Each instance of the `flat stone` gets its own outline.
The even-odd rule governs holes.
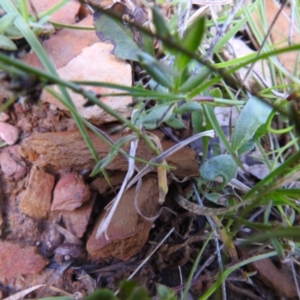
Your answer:
[[[58,181],[54,189],[53,196],[53,201],[51,207],[51,211],[59,210],[63,210],[72,211],[77,208],[81,206],[84,202],[86,202],[90,199],[91,193],[88,185],[84,181],[81,175],[75,172],[69,172],[71,173],[64,174]]]
[[[79,11],[80,7],[80,2],[75,0],[70,0],[58,10],[53,14],[50,17],[49,21],[54,22],[66,24],[72,24],[76,23],[76,17]],[[62,0],[31,0],[34,7],[38,13],[46,12],[48,10],[58,4]],[[29,8],[30,10],[30,5]]]
[[[128,86],[131,86],[132,82],[131,71],[131,66],[127,63],[117,58],[109,52],[113,49],[113,45],[102,43],[99,42],[83,49],[81,54],[72,59],[65,67],[58,69],[58,73],[61,78],[69,80],[86,81],[94,81],[111,83]],[[80,115],[81,115],[92,123],[98,125],[109,122],[116,121],[116,118],[112,116],[101,108],[95,105],[84,107],[87,101],[88,100],[81,95],[70,91],[70,95]],[[99,99],[100,102],[105,104],[115,111],[126,117],[130,117],[132,110],[128,106],[132,101],[132,97],[128,96],[104,96]],[[104,87],[100,87],[84,86],[84,89],[91,91],[96,95],[120,93],[120,91]],[[42,100],[53,104],[62,109],[66,108],[60,103],[58,103],[57,99],[48,93],[42,93]]]
[[[2,281],[5,278],[10,278],[15,277],[19,275],[33,274],[38,273],[48,264],[48,260],[39,254],[37,248],[32,246],[27,246],[23,248],[18,245],[5,241],[0,241],[0,277]]]
[[[19,135],[20,133],[18,128],[8,123],[2,122],[0,122],[0,138],[5,141],[8,145],[12,145],[15,144],[19,137]]]
[[[145,176],[140,189],[136,197],[136,187],[132,187],[124,193],[120,201],[113,217],[106,231],[108,238],[107,240],[104,234],[97,239],[96,234],[100,224],[106,217],[108,213],[106,210],[98,219],[92,233],[87,242],[87,250],[90,256],[94,259],[99,258],[114,257],[123,260],[127,260],[139,252],[148,239],[149,232],[152,226],[153,222],[141,217],[135,206],[134,200],[135,198],[139,209],[143,215],[150,218],[156,216],[159,208],[158,199],[158,184],[156,179],[149,176]]]
[[[128,86],[132,86],[132,75],[131,66],[127,63],[117,58],[112,53],[113,45],[100,42],[94,31],[63,29],[43,43],[54,64],[58,70],[59,75],[64,79],[71,80],[99,81],[118,84]],[[116,119],[105,112],[100,108],[94,105],[87,107],[82,106],[88,101],[80,95],[70,91],[70,95],[77,109],[82,116],[97,125],[108,122],[112,122]],[[115,97],[109,96],[107,97],[101,97],[100,101],[117,111],[125,117],[129,117],[132,110],[126,106],[132,102],[132,97],[127,96],[121,97]],[[58,100],[47,92],[42,92],[41,100],[47,102],[61,109],[67,110]],[[43,68],[35,54],[30,53],[21,60],[35,67]],[[99,87],[92,87],[84,86],[84,88],[97,94],[116,93],[121,92],[112,89]],[[93,26],[93,20],[91,16],[88,17],[79,22],[77,26]]]
[[[46,219],[48,214],[50,210],[52,194],[55,179],[54,176],[45,172],[37,166],[33,166],[30,173],[27,187],[25,191],[21,195],[20,203],[19,208],[21,212],[33,218],[38,219]]]

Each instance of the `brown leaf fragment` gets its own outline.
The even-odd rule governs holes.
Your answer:
[[[4,278],[9,278],[14,277],[18,275],[33,274],[40,272],[48,263],[48,260],[39,254],[36,247],[31,246],[27,246],[24,248],[22,248],[18,245],[5,241],[0,241],[0,276],[1,280]]]
[[[136,196],[136,188],[132,187],[124,193],[122,197],[115,213],[108,227],[107,231],[108,241],[104,234],[96,240],[96,234],[99,226],[103,219],[107,216],[108,212],[104,212],[99,218],[96,223],[92,233],[87,243],[87,251],[92,258],[98,258],[113,257],[124,260],[127,260],[140,251],[148,239],[148,235],[153,223],[145,219],[139,215],[134,204],[134,200]],[[148,217],[152,217],[156,215],[159,207],[158,200],[158,193],[159,195],[157,180],[147,175],[143,180],[141,188],[138,193],[136,200],[139,208],[144,215]]]
[[[54,176],[49,174],[45,172],[37,166],[33,166],[30,173],[27,187],[25,191],[21,195],[20,203],[19,208],[21,212],[33,218],[40,219],[46,219],[51,205],[52,192],[54,185]]]
[[[250,271],[257,271],[257,275],[259,279],[263,281],[266,285],[273,289],[282,296],[290,299],[291,298],[297,297],[297,290],[292,277],[288,277],[286,273],[277,268],[274,264],[271,259],[268,258],[256,261],[249,264],[247,266]],[[248,253],[248,251],[244,249],[238,249],[244,254]]]
[[[12,145],[15,144],[19,137],[19,129],[16,127],[8,123],[2,122],[0,122],[0,136],[8,145]]]
[[[95,162],[87,146],[78,131],[66,131],[63,132],[33,133],[30,137],[23,140],[22,142],[21,155],[25,158],[39,166],[51,169],[51,171],[56,171],[67,168],[71,166],[74,171],[80,172],[83,170],[90,170],[94,168]],[[176,177],[181,178],[188,177],[199,176],[198,165],[195,155],[195,152],[191,149],[186,147],[181,149],[166,159],[168,164],[176,168],[172,171]],[[94,134],[89,132],[90,138],[100,157],[104,157],[110,152],[110,147]],[[127,171],[128,164],[125,158],[119,154],[105,169],[112,170]],[[136,156],[148,161],[155,156],[142,139],[138,146]],[[175,145],[175,142],[163,140],[161,142],[164,151]],[[115,141],[121,138],[121,134],[110,137]],[[129,144],[127,144],[122,148],[129,153]],[[138,168],[144,167],[144,164],[136,162]]]
[[[4,148],[0,154],[0,162],[1,168],[5,176],[6,176],[15,180],[19,180],[23,178],[26,175],[27,171],[26,163],[23,161],[20,155],[20,145],[15,145],[13,146],[9,146]]]
[[[78,237],[78,238],[82,238],[82,237],[86,231],[87,226],[89,222],[90,217],[94,203],[95,198],[96,194],[94,192],[94,194],[88,202],[86,202],[80,207],[72,211],[63,211],[62,213],[62,217],[67,230]]]
[[[57,183],[54,189],[53,197],[53,201],[51,207],[51,211],[59,210],[63,210],[72,211],[79,207],[90,199],[91,193],[88,185],[84,182],[83,177],[79,174],[75,172],[71,172],[62,176]]]

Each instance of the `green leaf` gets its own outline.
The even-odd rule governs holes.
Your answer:
[[[151,109],[151,111],[142,119],[142,123],[144,127],[148,129],[152,129],[156,128],[162,123],[170,119],[173,114],[174,109],[175,105],[173,104],[171,105],[157,105]]]
[[[213,88],[213,89],[209,91],[209,95],[215,98],[222,98],[222,92],[220,88]]]
[[[122,300],[150,300],[151,298],[149,297],[147,292],[145,288],[143,287],[139,287],[136,281],[130,280],[125,280],[121,282],[120,287],[119,298]],[[99,299],[103,300],[100,298],[99,298]]]
[[[165,121],[166,124],[170,127],[176,129],[182,129],[186,128],[184,123],[179,119],[174,117],[169,118],[171,119]]]
[[[133,60],[137,62],[138,58],[137,54],[142,50],[147,51],[152,51],[149,53],[153,53],[153,46],[150,50],[149,43],[149,38],[145,38],[145,36],[141,34],[136,30],[134,30],[124,22],[122,21],[122,17],[130,15],[130,11],[126,7],[126,6],[120,3],[115,3],[109,10],[119,16],[120,16],[120,20],[117,20],[97,10],[94,14],[94,25],[96,29],[96,33],[102,42],[109,41],[114,45],[112,52],[115,56],[124,60]]]
[[[186,103],[185,103],[182,105],[181,105],[175,109],[175,113],[180,114],[184,114],[189,112],[200,111],[202,110],[202,105],[195,101],[191,101]]]
[[[191,52],[195,53],[197,50],[201,42],[203,35],[205,31],[205,19],[201,17],[195,20],[190,27],[186,30],[184,35],[181,41],[181,43],[185,48]],[[191,57],[184,54],[178,54],[176,58],[175,64],[177,68],[179,71],[183,71],[191,60]]]
[[[98,299],[105,300],[118,300],[118,299],[114,294],[113,292],[108,289],[100,289],[96,290],[85,299],[88,300],[100,300]]]
[[[220,205],[225,205],[221,203],[220,204],[219,199],[220,199],[222,195],[220,193],[216,193],[214,192],[212,193],[204,193],[204,195],[206,198],[208,200],[213,203]]]
[[[258,128],[266,122],[270,113],[271,113],[273,108],[269,105],[253,95],[248,101],[244,107],[236,123],[235,129],[233,135],[232,146],[235,152],[244,145],[248,141],[253,138]]]
[[[171,289],[165,286],[160,284],[156,284],[157,294],[160,300],[176,300],[175,292]]]
[[[171,37],[171,34],[167,23],[166,20],[159,10],[155,5],[152,9],[153,21],[155,28],[156,32],[157,32],[162,36],[166,38]]]
[[[7,29],[13,25],[14,20],[17,15],[16,13],[11,12],[6,14],[0,18],[0,33],[3,34]]]
[[[237,152],[238,156],[240,156],[244,153],[249,151],[253,149],[255,145],[255,139],[251,139],[248,141],[243,145],[239,148]]]
[[[12,41],[6,36],[2,34],[0,34],[0,49],[3,50],[9,50],[7,51],[17,50],[17,48],[13,41]]]
[[[173,78],[178,75],[178,73],[173,67],[163,64],[165,63],[160,62],[150,55],[144,52],[140,52],[137,54],[140,63],[145,69],[150,76],[158,83],[164,86],[172,89],[174,85],[174,81]]]
[[[220,189],[227,185],[227,184],[231,179],[235,177],[237,170],[237,165],[231,156],[227,154],[223,154],[225,155],[220,155],[212,158],[202,164],[199,169],[200,175],[203,179],[207,181],[211,181],[220,176],[223,180],[222,184],[217,188]]]
[[[197,88],[208,78],[211,73],[211,71],[208,67],[204,66],[203,66],[199,72],[195,75],[189,77],[179,88],[179,92],[184,93],[189,93],[193,91],[193,90]]]
[[[96,175],[104,170],[107,165],[117,156],[122,146],[126,143],[134,139],[136,137],[133,135],[127,135],[127,136],[120,138],[114,145],[111,149],[107,156],[102,159],[99,161],[98,161],[91,174],[90,175],[91,177]]]
[[[193,111],[191,116],[192,122],[192,126],[196,133],[199,133],[205,130],[205,127],[203,117],[203,113],[200,111],[195,111],[194,113]]]

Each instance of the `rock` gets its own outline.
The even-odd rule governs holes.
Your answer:
[[[25,191],[21,195],[20,203],[19,208],[21,212],[33,218],[40,219],[46,219],[51,205],[52,192],[54,185],[54,176],[48,174],[38,167],[37,166],[33,166],[30,173],[27,187]]]
[[[19,275],[34,274],[39,272],[48,264],[48,260],[39,254],[36,247],[28,246],[24,248],[12,243],[4,241],[0,241],[0,277],[1,279],[14,277]]]
[[[9,146],[4,148],[0,154],[0,162],[1,168],[4,174],[4,175],[17,181],[21,179],[26,175],[27,171],[26,163],[23,161],[20,155],[20,145],[16,145],[12,146]]]
[[[92,156],[90,151],[78,131],[67,131],[65,132],[33,133],[29,138],[23,139],[21,149],[21,155],[33,163],[41,167],[49,168],[53,171],[57,171],[71,166],[74,171],[81,172],[84,170],[91,170],[95,165],[95,161]],[[173,154],[166,159],[169,165],[176,168],[172,171],[176,177],[181,178],[199,176],[199,166],[197,162],[195,153],[191,148],[184,147]],[[89,135],[96,150],[100,157],[104,157],[110,152],[110,147],[94,134],[89,132]],[[119,171],[127,171],[128,167],[128,163],[123,156],[117,155],[113,161],[107,166],[106,170]],[[140,140],[138,146],[136,156],[145,160],[149,160],[155,156],[144,141]],[[161,142],[164,151],[175,145],[175,142],[163,140]],[[115,141],[121,138],[122,134],[117,134],[110,137]],[[129,152],[129,144],[125,144],[123,148],[126,152]],[[137,168],[143,168],[144,164],[136,162]]]
[[[128,260],[137,253],[138,253],[147,241],[149,233],[153,223],[140,216],[135,206],[134,199],[136,198],[136,203],[143,214],[147,217],[154,217],[157,213],[159,208],[158,199],[158,184],[156,179],[146,175],[143,179],[141,187],[136,197],[136,187],[132,187],[124,193],[106,232],[109,239],[107,240],[104,234],[97,239],[96,238],[96,234],[99,226],[109,212],[106,211],[100,216],[96,223],[92,233],[87,242],[87,250],[90,256],[94,259],[99,258],[113,257],[124,260]]]
[[[66,24],[72,24],[76,23],[76,17],[80,8],[80,2],[75,0],[70,0],[57,11],[53,14],[50,17],[49,21],[54,22]],[[46,11],[50,9],[56,5],[60,2],[62,1],[58,0],[50,0],[52,1],[46,0],[31,0],[34,7],[38,13],[41,13]]]
[[[112,83],[128,86],[131,86],[132,82],[131,71],[131,66],[127,63],[117,58],[109,52],[113,49],[113,45],[98,42],[89,47],[83,49],[81,54],[72,59],[65,67],[58,69],[58,74],[64,79],[79,81],[94,81]],[[98,125],[116,120],[116,118],[112,116],[101,108],[95,105],[87,107],[84,106],[88,100],[81,95],[70,91],[70,95],[79,113],[85,118],[91,122]],[[130,117],[132,109],[127,106],[132,102],[132,96],[101,96],[99,101],[107,105],[114,110],[126,117]],[[97,95],[119,93],[120,91],[104,87],[100,87],[84,86],[83,88],[92,92]],[[48,93],[43,93],[42,100],[56,105],[61,109],[65,109],[65,107],[57,103],[57,99]]]
[[[49,39],[43,42],[44,45],[47,50],[47,52],[51,58],[57,69],[59,69],[67,65],[69,61],[81,53],[83,48],[91,46],[95,43],[99,42],[99,38],[96,35],[94,31],[90,31],[69,29],[62,29],[54,35]],[[31,65],[40,68],[44,68],[34,52],[30,52],[21,59],[22,61]],[[77,23],[77,26],[93,26],[93,20],[92,16],[90,16]],[[63,39],[64,43],[60,43]]]
[[[10,118],[8,114],[4,112],[1,112],[0,115],[0,122],[5,122],[9,120]]]
[[[75,172],[71,172],[64,175],[60,178],[56,185],[54,189],[52,206],[51,207],[51,211],[59,210],[63,210],[72,211],[77,208],[82,206],[82,204],[86,202],[90,199],[91,193],[88,185],[84,183],[83,177],[79,174]]]
[[[62,214],[63,221],[67,230],[78,237],[78,238],[82,238],[86,230],[94,204],[96,194],[94,192],[94,194],[89,201],[85,203],[80,207],[70,212],[71,211],[62,211],[61,216]]]
[[[105,193],[110,191],[112,185],[115,189],[116,188],[120,187],[123,182],[126,175],[126,172],[116,171],[114,172],[109,172],[108,174],[110,182],[110,185],[104,177],[97,177],[90,185],[91,189],[97,191],[100,195],[105,194]]]
[[[19,129],[16,127],[10,124],[4,122],[0,122],[0,138],[4,140],[8,145],[12,145],[15,144],[19,137]]]
[[[44,42],[46,50],[57,68],[60,76],[65,79],[74,80],[80,80],[99,81],[124,85],[128,86],[132,86],[132,75],[131,66],[127,63],[115,57],[111,52],[114,46],[105,43],[101,43],[94,31],[90,31],[63,29],[60,32],[53,36],[47,41]],[[84,107],[86,100],[81,95],[70,92],[71,97],[76,107],[81,115],[97,125],[115,120],[115,118],[105,112],[97,106]],[[132,98],[128,96],[120,97],[110,97],[101,97],[100,101],[106,104],[126,117],[130,116],[131,111],[126,105],[132,102]],[[43,101],[48,102],[61,109],[67,110],[59,101],[47,92],[43,92],[41,97]],[[32,65],[43,69],[35,54],[28,54],[21,60]],[[85,86],[84,88],[97,94],[112,93],[118,93],[118,91],[107,88],[93,87],[89,87]],[[80,26],[93,26],[93,22],[92,17],[87,17],[77,24]]]

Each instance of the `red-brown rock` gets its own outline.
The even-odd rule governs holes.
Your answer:
[[[67,230],[78,237],[78,238],[82,238],[82,237],[86,231],[87,226],[89,222],[90,216],[93,208],[95,197],[94,197],[92,196],[90,200],[82,205],[82,206],[70,212],[71,211],[63,211],[62,214],[63,221]],[[95,192],[94,195],[95,196]]]
[[[5,176],[6,176],[15,180],[19,180],[23,178],[26,175],[27,171],[26,163],[23,161],[20,155],[20,145],[16,145],[12,146],[9,146],[4,148],[1,153],[0,156],[0,162],[1,168]]]
[[[104,234],[97,239],[96,236],[97,231],[100,224],[107,215],[107,212],[103,213],[96,222],[94,229],[87,243],[87,251],[92,258],[98,258],[113,257],[124,260],[127,260],[140,251],[148,239],[148,235],[153,223],[140,216],[136,209],[134,202],[135,196],[139,208],[145,217],[152,217],[156,215],[159,207],[158,200],[158,184],[156,179],[150,176],[148,176],[143,178],[143,182],[136,198],[136,187],[132,187],[124,193],[106,232],[109,239],[107,240]]]
[[[60,178],[56,185],[54,189],[52,206],[51,207],[51,211],[59,210],[63,210],[72,211],[82,206],[82,204],[86,202],[90,199],[91,193],[88,185],[84,181],[81,175],[75,172],[71,172],[64,175]]]
[[[14,277],[18,275],[34,274],[39,272],[48,264],[48,260],[39,254],[36,247],[28,246],[24,248],[12,243],[4,241],[0,241],[0,279]]]

